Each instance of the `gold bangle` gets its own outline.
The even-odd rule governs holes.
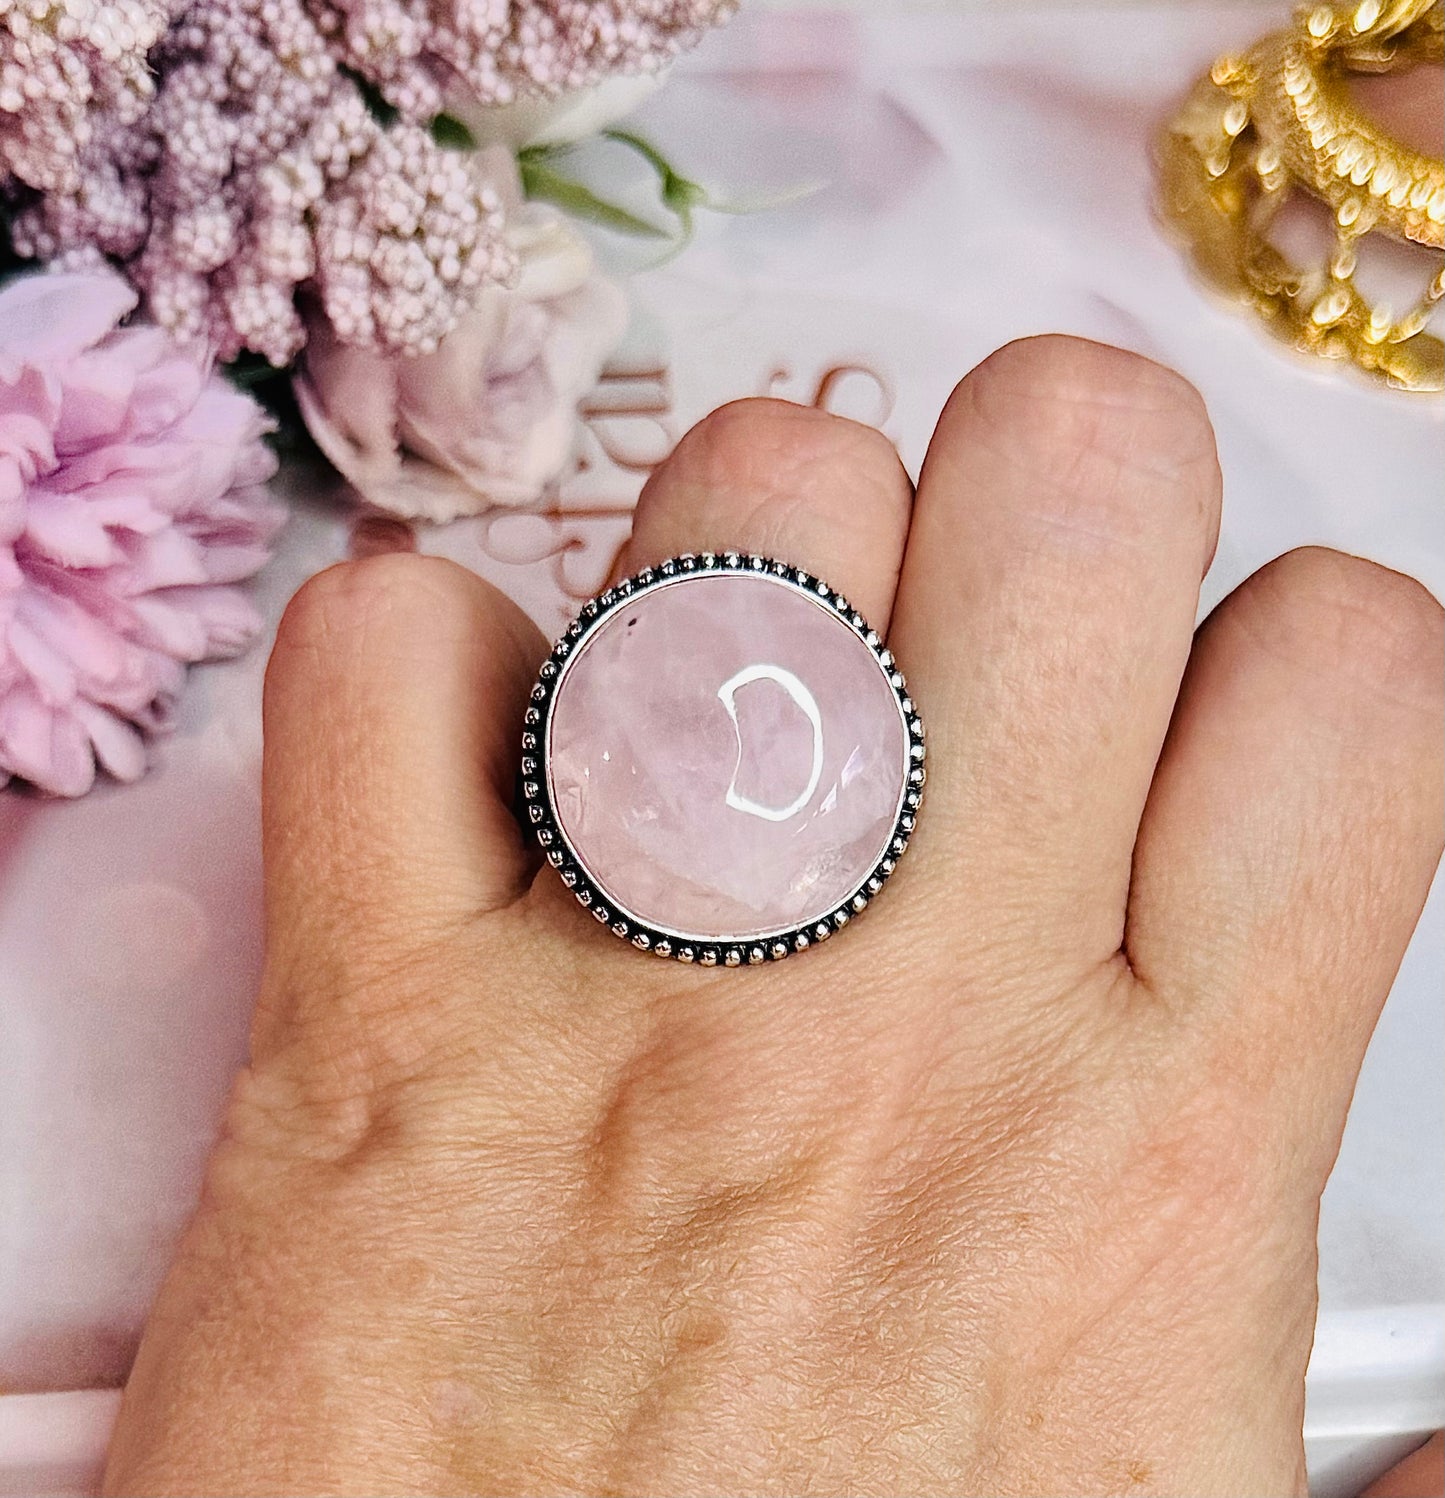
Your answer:
[[[1324,4],[1302,9],[1293,27],[1266,37],[1241,57],[1220,58],[1164,133],[1159,153],[1162,212],[1191,250],[1196,264],[1211,283],[1254,308],[1276,335],[1313,354],[1346,360],[1400,388],[1439,391],[1445,384],[1445,343],[1425,329],[1433,308],[1445,292],[1445,256],[1416,304],[1399,317],[1384,305],[1372,306],[1354,283],[1358,243],[1371,232],[1445,251],[1445,163],[1390,138],[1351,102],[1345,81],[1352,72],[1393,72],[1445,57],[1445,0],[1363,0],[1356,4]],[[1324,266],[1295,266],[1268,238],[1269,229],[1279,211],[1295,191],[1305,191],[1331,208],[1335,240]]]

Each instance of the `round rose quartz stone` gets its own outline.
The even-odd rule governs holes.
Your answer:
[[[910,756],[901,706],[876,656],[835,612],[796,587],[766,574],[693,574],[638,595],[599,624],[568,662],[558,683],[546,737],[549,790],[560,827],[582,866],[621,912],[674,936],[742,942],[813,924],[843,904],[868,877],[890,842],[906,784]]]

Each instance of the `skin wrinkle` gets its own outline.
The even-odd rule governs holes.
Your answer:
[[[1107,1317],[1109,1304],[1120,1305],[1127,1299],[1133,1285],[1137,1284],[1139,1272],[1137,1268],[1115,1293],[1114,1298],[1099,1311],[1096,1321],[1101,1321]],[[1065,1268],[1061,1267],[1053,1281],[1054,1285],[1062,1287],[1062,1293],[1066,1301],[1076,1278]],[[1146,1272],[1150,1262],[1160,1262],[1168,1253],[1175,1251],[1170,1240],[1165,1239],[1162,1246],[1152,1251],[1152,1259],[1146,1254],[1144,1268]],[[1061,1204],[1061,1209],[1051,1213],[1046,1211],[1039,1215],[1044,1219],[1055,1218],[1068,1221],[1074,1215],[1065,1204]],[[1151,1136],[1146,1127],[1125,1132],[1125,1140],[1146,1140]],[[971,1188],[976,1191],[976,1182],[963,1182],[959,1190],[949,1193],[954,1196],[968,1197]],[[1010,1272],[1008,1268],[994,1270],[991,1277],[997,1281]],[[894,1232],[891,1238],[896,1242],[906,1242],[906,1235]],[[1041,1280],[1036,1274],[1033,1283],[1038,1284],[1048,1283],[1047,1272]],[[1080,1340],[1088,1334],[1086,1328],[1079,1333]],[[1212,1228],[1217,1218],[1209,1220],[1208,1226]],[[1047,1135],[1050,1131],[1046,1128],[1039,1132]],[[1166,1180],[1171,1172],[1165,1172]]]
[[[790,1192],[796,1189],[779,1184],[796,1172],[786,1171],[780,1173],[774,1170],[765,1184],[752,1187],[741,1193],[730,1191],[712,1193],[713,1208],[706,1213],[709,1222],[716,1220],[716,1211],[721,1210],[723,1225],[729,1225],[732,1215],[731,1210],[743,1200],[751,1206],[775,1207],[779,1191]],[[689,1221],[695,1226],[699,1216],[694,1209],[682,1219],[681,1223],[660,1240],[652,1240],[635,1255],[638,1263],[672,1263],[678,1253],[688,1257]],[[838,1216],[846,1222],[850,1214],[846,1207]],[[858,1193],[854,1190],[848,1193],[850,1199],[855,1199]],[[897,1116],[896,1104],[891,1114]],[[692,1252],[700,1251],[694,1245]]]
[[[455,1036],[438,1025],[438,1015],[453,1006],[437,1002],[438,992],[462,986],[456,973],[440,984],[434,968],[440,958],[449,962],[451,947],[460,933],[443,927],[402,947],[392,946],[390,958],[379,956],[388,949],[383,943],[360,957],[356,952],[322,954],[322,962],[295,959],[279,970],[269,961],[257,1021],[265,1020],[260,1033],[253,1035],[253,1052],[283,1055],[289,1045],[298,1057],[309,1090],[322,1077],[335,1074],[341,1093],[357,1093],[378,1081],[389,1082],[425,1073]],[[308,995],[324,987],[336,1012],[348,1016],[352,1023],[337,1033],[323,1032],[324,1049],[316,1047],[314,1024],[304,1017],[311,1004],[297,995]]]
[[[673,1203],[664,1220],[671,1224],[693,1222],[708,1203],[759,1202],[810,1195],[803,1187],[812,1180],[814,1192],[825,1189],[830,1157],[836,1170],[866,1174],[874,1157],[887,1151],[901,1111],[898,1101],[916,1068],[910,1047],[889,1053],[888,1063],[844,1099],[832,1088],[825,1097],[802,1096],[732,1114],[744,1127],[729,1127],[721,1154],[716,1124],[700,1126],[695,1115],[658,1116],[652,1100],[670,1095],[683,1100],[697,1091],[685,1075],[668,1080],[669,1060],[676,1055],[674,1039],[666,1034],[658,1047],[642,1052],[613,1089],[590,1147],[602,1168],[594,1177],[597,1203],[620,1199],[633,1211],[646,1200],[634,1175],[619,1174],[619,1163],[641,1150],[646,1157],[651,1137],[687,1139],[703,1135],[711,1139],[706,1166],[698,1177],[700,1197],[689,1191],[680,1208]],[[691,1174],[669,1164],[660,1171],[662,1180],[691,1180]],[[799,1128],[799,1106],[817,1115],[817,1123]],[[851,1129],[851,1148],[839,1136],[839,1114]],[[736,1103],[719,1098],[715,1106],[731,1111]],[[891,1086],[879,1088],[879,1077],[895,1077]],[[713,1066],[719,1060],[715,1046],[709,1046]],[[856,1197],[856,1190],[843,1189],[844,1198]],[[785,1038],[782,1049],[785,1056],[793,1049]]]

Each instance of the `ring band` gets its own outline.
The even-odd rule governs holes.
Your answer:
[[[811,574],[768,557],[730,552],[678,556],[617,583],[586,604],[543,664],[525,714],[521,768],[526,814],[549,863],[595,919],[642,951],[710,967],[774,962],[827,940],[868,907],[907,847],[921,803],[925,772],[924,727],[891,652],[845,597]]]

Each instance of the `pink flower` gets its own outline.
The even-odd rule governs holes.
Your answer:
[[[442,149],[429,128],[444,106],[517,117],[487,122],[487,143],[539,127],[546,100],[558,98],[562,117],[541,139],[565,138],[617,106],[616,90],[630,97],[733,11],[735,0],[494,0],[438,5],[418,0],[0,0],[0,191],[13,199],[10,239],[17,254],[74,268],[106,259],[119,265],[144,297],[146,315],[181,338],[208,340],[223,360],[249,348],[279,367],[292,363],[306,335],[297,303],[318,296],[343,340],[387,352],[432,353],[487,284],[503,284],[511,273],[494,202],[471,174],[471,153]],[[377,95],[400,115],[387,125]]]
[[[256,404],[213,373],[202,348],[180,348],[158,327],[119,327],[138,299],[127,283],[108,273],[29,275],[0,289],[0,785],[16,776],[56,795],[76,796],[90,789],[98,766],[121,780],[135,780],[146,768],[145,736],[166,728],[189,662],[234,655],[254,637],[261,620],[235,584],[259,570],[282,515],[263,489],[276,464],[261,438],[267,422]]]
[[[626,325],[626,303],[619,288],[596,272],[591,249],[561,214],[544,205],[523,203],[513,159],[500,146],[478,154],[506,209],[506,237],[517,258],[518,273],[512,286],[489,285],[435,352],[422,356],[390,355],[345,344],[320,312],[310,320],[304,363],[293,381],[305,424],[327,456],[370,504],[399,515],[441,522],[494,505],[521,505],[536,501],[565,465],[575,443],[577,401],[592,385]]]
[[[94,116],[124,124],[138,119],[154,95],[147,55],[166,30],[169,9],[164,0],[33,0],[24,4],[0,0],[0,187],[9,173],[39,191],[78,192],[81,179],[78,161],[92,140]]]

